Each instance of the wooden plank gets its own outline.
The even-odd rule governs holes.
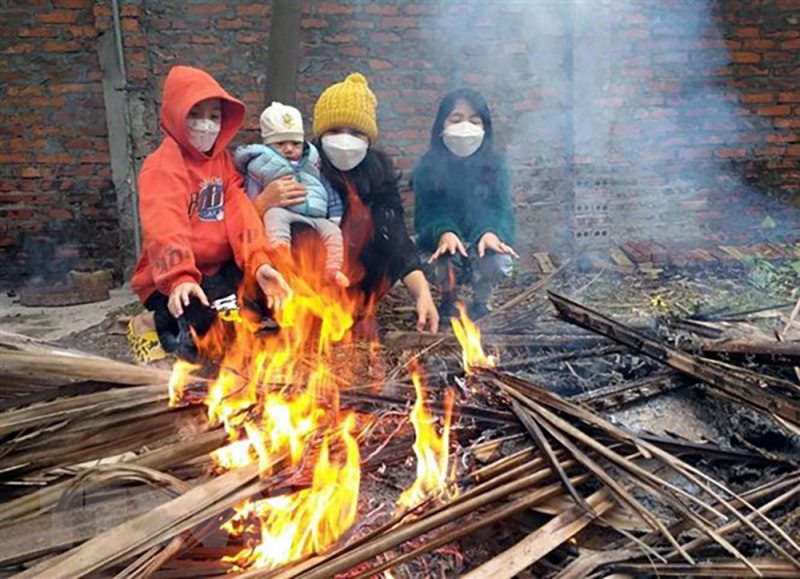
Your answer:
[[[161,490],[154,490],[150,487],[134,487],[119,491],[118,496],[104,497],[103,501],[78,508],[48,513],[37,517],[0,528],[0,565],[7,565],[30,560],[83,542],[133,518],[149,511],[170,500],[173,496]]]
[[[617,564],[618,569],[635,573],[656,574],[660,576],[685,577],[714,577],[726,579],[741,578],[753,578],[760,577],[754,571],[746,567],[743,563],[730,559],[714,559],[695,565],[689,565],[681,563],[674,563],[666,564],[655,562],[651,562],[644,564]],[[779,559],[763,558],[753,558],[749,560],[761,574],[761,577],[777,579],[800,579],[800,571],[790,563]]]
[[[800,425],[800,402],[782,394],[776,386],[775,381],[766,376],[761,376],[762,380],[745,379],[741,372],[734,372],[722,366],[688,354],[641,334],[621,323],[557,294],[550,292],[550,298],[562,317],[571,322],[609,337],[675,369],[701,380],[712,386],[709,392],[713,394],[718,391],[764,413],[768,417],[776,415],[795,425]],[[773,388],[764,388],[763,384],[770,384]]]
[[[251,465],[242,469],[235,470],[197,486],[180,496],[145,513],[111,529],[74,549],[14,576],[15,579],[30,579],[44,577],[51,579],[75,579],[114,565],[145,551],[152,546],[166,541],[206,519],[210,518],[237,504],[242,500],[268,487],[269,482],[258,479],[258,465]]]
[[[555,267],[548,254],[544,252],[538,252],[533,254],[533,256],[539,266],[540,269],[543,274],[549,274],[555,271]]]
[[[612,246],[609,250],[609,254],[612,261],[619,270],[625,273],[633,272],[636,268],[636,266],[623,251],[616,247]]]
[[[554,550],[592,522],[595,518],[580,507],[575,506],[556,517],[529,535],[509,549],[485,563],[476,569],[462,576],[462,579],[511,579],[534,563]],[[599,516],[611,509],[615,504],[606,490],[600,490],[586,500]]]

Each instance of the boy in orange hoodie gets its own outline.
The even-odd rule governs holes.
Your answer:
[[[278,309],[291,292],[283,277],[268,264],[266,241],[258,214],[243,190],[241,178],[226,147],[243,124],[245,105],[231,96],[206,72],[191,67],[175,66],[170,70],[164,85],[161,113],[161,125],[165,137],[159,148],[146,159],[139,177],[140,213],[144,236],[143,249],[130,284],[152,316],[145,313],[133,319],[128,329],[128,337],[138,362],[144,362],[163,357],[158,342],[167,351],[176,351],[179,332],[188,333],[188,325],[202,335],[213,322],[212,303],[234,293],[243,278],[254,279],[266,297],[267,307]]]

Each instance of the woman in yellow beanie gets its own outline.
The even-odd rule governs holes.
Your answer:
[[[353,290],[361,293],[367,310],[400,279],[416,298],[417,326],[418,331],[429,330],[434,333],[438,332],[439,316],[415,246],[409,236],[403,217],[403,208],[398,190],[398,177],[389,156],[373,147],[378,135],[376,116],[377,100],[363,75],[356,73],[326,89],[315,104],[313,128],[316,146],[320,152],[323,177],[340,196],[344,204],[344,216],[341,224],[346,253],[345,273],[351,281]],[[257,205],[266,207],[298,201],[295,183],[292,190],[281,191],[279,184],[262,192]]]

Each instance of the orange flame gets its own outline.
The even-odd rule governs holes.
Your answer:
[[[178,406],[184,395],[184,390],[190,374],[200,367],[183,360],[178,360],[175,364],[168,383],[169,401],[169,407],[173,408]]]
[[[254,548],[243,551],[235,557],[226,560],[240,565],[247,564],[259,567],[273,568],[312,553],[318,553],[330,547],[354,522],[357,512],[357,501],[360,482],[360,455],[357,442],[352,434],[355,424],[355,418],[351,413],[332,437],[334,444],[338,442],[344,446],[346,456],[340,465],[331,459],[329,439],[323,441],[315,467],[311,487],[293,494],[246,503],[229,524],[228,529],[240,531],[246,527],[246,521],[254,516],[260,521],[261,543]]]
[[[229,470],[257,463],[262,477],[273,475],[276,464],[295,468],[309,466],[310,486],[291,495],[245,502],[236,509],[237,513],[223,528],[233,535],[242,535],[249,546],[230,560],[240,567],[274,567],[321,551],[336,543],[356,519],[360,478],[360,453],[354,434],[356,426],[355,415],[340,412],[338,380],[327,364],[334,346],[345,340],[358,304],[322,281],[321,268],[288,265],[284,272],[294,293],[276,316],[281,330],[261,335],[256,324],[241,316],[226,316],[228,323],[218,322],[206,336],[196,338],[199,350],[211,359],[221,359],[219,374],[210,386],[205,400],[209,424],[224,426],[230,443],[211,454],[219,470]],[[180,361],[174,365],[170,388],[170,404],[179,403],[187,374],[194,368]]]
[[[496,364],[496,358],[491,355],[486,355],[481,344],[481,335],[480,330],[477,326],[469,317],[463,305],[459,303],[458,307],[460,315],[460,321],[452,317],[451,322],[454,333],[462,348],[462,356],[463,366],[466,373],[471,375],[475,373],[475,369],[482,368],[494,368]]]
[[[448,390],[445,396],[445,413],[444,424],[441,437],[434,428],[435,420],[428,411],[425,401],[425,393],[419,373],[415,369],[411,375],[416,394],[416,399],[410,418],[415,430],[416,439],[413,448],[417,462],[415,482],[398,498],[398,505],[407,510],[413,508],[429,498],[452,498],[458,492],[453,484],[455,476],[455,468],[449,469],[449,438],[454,397],[452,391]]]

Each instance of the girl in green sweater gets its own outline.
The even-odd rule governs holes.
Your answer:
[[[455,316],[458,281],[471,280],[475,300],[469,305],[468,312],[473,321],[489,313],[488,304],[496,285],[512,271],[512,257],[518,257],[513,249],[515,226],[507,165],[502,156],[494,151],[492,122],[487,102],[477,91],[465,88],[450,93],[442,100],[432,129],[430,149],[416,164],[411,178],[415,196],[414,220],[419,246],[432,266],[442,295],[439,311],[441,318]]]

